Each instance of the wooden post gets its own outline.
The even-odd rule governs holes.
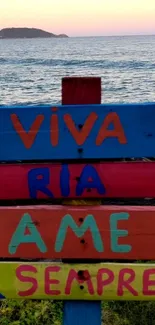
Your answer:
[[[101,104],[101,78],[99,77],[67,77],[62,79],[62,105],[72,105],[97,104]]]
[[[87,104],[101,104],[101,78],[95,77],[67,77],[62,79],[62,105],[73,105],[80,104],[78,105]],[[63,325],[101,325],[101,302],[97,301],[92,302],[84,301],[64,301]],[[75,204],[77,205],[77,201]],[[66,204],[67,202],[63,203]]]

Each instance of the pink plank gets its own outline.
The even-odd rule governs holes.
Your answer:
[[[44,164],[21,164],[17,165],[13,164],[0,166],[0,199],[14,199],[43,198],[47,198],[51,197],[56,198],[62,198],[67,197],[72,198],[113,197],[136,198],[149,197],[155,197],[155,163],[142,162],[120,163],[120,162],[110,163],[86,164]]]

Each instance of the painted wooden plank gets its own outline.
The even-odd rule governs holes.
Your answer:
[[[109,206],[27,206],[25,207],[0,207],[0,258],[27,258],[38,259],[52,258],[57,259],[61,258],[68,259],[124,259],[128,260],[135,259],[155,259],[155,207]]]
[[[0,262],[0,277],[3,281],[0,281],[0,292],[3,297],[12,299],[37,299],[72,300],[145,300],[155,300],[155,264],[135,264],[109,263],[87,264],[70,264],[72,265],[61,263],[40,263],[26,262],[28,263],[5,262]]]
[[[155,157],[155,133],[154,129],[155,111],[155,103],[148,103],[144,104],[113,104],[72,106],[72,105],[55,107],[51,106],[7,107],[0,108],[0,161],[27,160],[63,159],[106,158],[151,157]]]
[[[30,199],[53,198],[101,198],[105,197],[126,198],[143,198],[147,197],[151,198],[155,197],[155,162],[133,162],[129,163],[111,162],[107,163],[85,164],[47,164],[12,164],[0,165],[0,178],[1,182],[0,191],[0,199]]]

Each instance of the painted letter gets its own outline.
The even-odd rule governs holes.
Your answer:
[[[51,119],[50,127],[51,141],[52,146],[54,146],[54,147],[58,145],[59,139],[59,131],[58,116],[57,114],[52,114]],[[55,112],[58,110],[55,106],[53,109],[52,107],[52,111]]]
[[[150,276],[152,275],[155,276],[155,268],[150,269],[146,270],[145,269],[143,276],[143,295],[147,296],[151,296],[155,295],[155,288],[154,290],[150,290],[149,287],[150,286],[155,286],[155,278],[154,280],[150,280]]]
[[[94,290],[90,275],[89,276],[87,280],[85,280],[79,279],[77,271],[76,271],[73,269],[71,269],[68,276],[66,285],[65,292],[66,295],[70,295],[71,291],[72,284],[74,280],[78,281],[79,285],[80,284],[86,283],[88,287],[88,291],[90,295],[93,295],[94,294]]]
[[[34,142],[39,130],[44,119],[44,115],[38,115],[35,120],[31,126],[29,131],[27,133],[24,129],[20,121],[20,120],[16,114],[11,114],[10,117],[13,125],[17,133],[21,139],[26,149],[30,149],[32,146]]]
[[[104,120],[104,121],[98,133],[98,135],[96,139],[96,144],[97,146],[101,145],[103,141],[107,138],[111,138],[111,137],[115,138],[119,139],[118,140],[121,144],[125,144],[127,143],[127,139],[126,139],[123,127],[117,114],[118,113],[112,112],[114,113],[109,113]],[[109,127],[111,123],[112,123],[114,127],[112,130],[107,128]]]
[[[37,197],[37,192],[39,191],[43,193],[48,196],[48,197],[53,198],[53,194],[52,193],[47,187],[50,183],[50,171],[48,167],[44,167],[42,168],[37,168],[31,169],[28,173],[28,185],[30,194],[30,198],[36,199]]]
[[[60,271],[62,269],[58,266],[48,266],[47,268],[46,266],[45,273],[45,292],[47,295],[56,296],[54,295],[58,295],[62,292],[59,290],[51,290],[50,287],[51,284],[56,284],[56,285],[60,283],[60,281],[55,279],[54,281],[54,279],[50,279],[50,274],[51,272],[55,272],[55,273]]]
[[[9,253],[11,254],[15,254],[19,245],[25,243],[32,243],[36,244],[39,250],[43,253],[47,252],[47,248],[44,242],[41,237],[41,236],[36,227],[31,217],[28,213],[25,213],[21,219],[11,239],[9,246]],[[25,234],[25,230],[27,229],[27,227],[30,232],[30,234]]]
[[[111,238],[111,248],[113,252],[118,253],[127,253],[131,251],[131,245],[119,245],[118,242],[119,237],[124,237],[128,236],[128,231],[126,230],[119,230],[117,227],[117,222],[120,220],[128,220],[129,216],[129,214],[127,213],[121,212],[123,213],[115,213],[111,214],[110,219]]]
[[[62,196],[67,197],[69,196],[70,192],[70,173],[68,167],[68,165],[66,164],[62,164],[61,168],[60,177],[60,187]]]
[[[100,296],[104,293],[103,288],[113,282],[114,278],[114,274],[111,270],[106,268],[103,268],[98,270],[97,279],[97,292],[99,296],[100,294]],[[103,275],[107,275],[109,277],[104,280],[103,279]]]
[[[135,280],[135,271],[132,269],[126,268],[121,270],[120,269],[118,280],[118,284],[117,295],[119,296],[123,296],[124,292],[123,287],[127,289],[128,291],[132,293],[133,296],[138,296],[138,292],[132,287],[131,286],[130,284]],[[125,278],[128,274],[128,278],[126,280]]]
[[[81,174],[80,179],[77,184],[76,190],[76,194],[77,196],[81,196],[84,190],[88,188],[95,188],[98,192],[101,196],[101,194],[105,194],[105,189],[95,168],[91,165],[86,165],[83,170]]]
[[[94,217],[92,216],[94,215],[87,215],[87,216],[84,220],[83,224],[79,226],[78,227],[71,215],[68,214],[64,216],[61,222],[59,230],[57,236],[55,244],[55,250],[56,252],[60,252],[63,248],[64,243],[66,238],[67,232],[68,227],[70,227],[76,235],[78,238],[82,237],[87,230],[90,229],[92,235],[93,241],[95,247],[98,252],[103,252],[104,250],[101,236],[97,225]]]
[[[65,114],[64,117],[64,121],[70,132],[76,142],[77,145],[83,145],[90,133],[93,127],[96,120],[97,120],[98,116],[96,113],[92,112],[87,118],[84,124],[81,129],[82,130],[77,130],[75,123],[72,119],[72,118],[70,114]]]
[[[26,276],[22,275],[22,272],[32,272],[36,274],[37,272],[37,268],[31,265],[20,265],[16,270],[16,276],[18,279],[19,280],[24,283],[30,283],[32,284],[31,288],[28,289],[24,291],[18,291],[18,295],[22,297],[31,296],[35,293],[38,288],[38,284],[36,279],[32,277],[28,276]]]

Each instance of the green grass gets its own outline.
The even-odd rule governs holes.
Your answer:
[[[49,300],[38,300],[8,300],[1,302],[0,311],[0,324],[5,325],[11,324],[14,325],[44,325],[42,324],[51,325],[59,325],[61,324],[62,316],[62,303],[60,302],[53,302]]]
[[[62,325],[62,302],[56,301],[55,302],[48,300],[5,300],[0,303],[0,324],[3,325],[53,325]],[[111,302],[102,302],[102,324],[107,325],[155,325],[155,302],[128,302],[124,301],[120,302],[113,301]]]

